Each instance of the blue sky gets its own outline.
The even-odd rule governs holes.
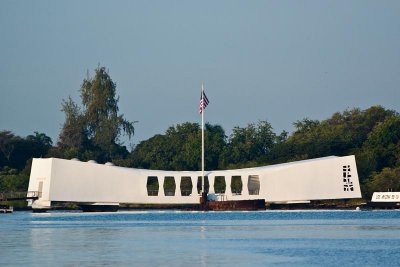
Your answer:
[[[400,1],[177,1],[16,1],[2,0],[0,12],[0,130],[10,130],[23,137],[36,131],[47,133],[55,143],[64,120],[60,102],[70,96],[79,103],[79,88],[89,69],[90,76],[99,64],[106,67],[117,86],[120,110],[128,120],[137,121],[134,144],[163,132],[170,126],[185,122],[200,122],[198,111],[201,84],[203,81],[210,103],[206,110],[206,121],[221,125],[229,134],[232,128],[261,120],[269,120],[276,132],[293,130],[292,122],[306,117],[319,120],[326,119],[335,112],[355,107],[366,108],[377,104],[400,112]]]

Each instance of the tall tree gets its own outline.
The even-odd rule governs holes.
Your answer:
[[[126,156],[127,152],[125,147],[122,146],[119,139],[122,134],[126,134],[129,139],[134,135],[134,123],[124,119],[123,115],[118,114],[119,109],[118,106],[119,98],[116,94],[116,86],[105,67],[98,67],[95,71],[95,76],[84,79],[80,89],[82,104],[82,110],[70,99],[67,101],[63,101],[63,110],[66,115],[66,119],[60,137],[60,144],[65,146],[69,149],[77,150],[79,152],[95,156],[98,161],[109,161],[115,158]]]
[[[118,105],[119,97],[116,96],[116,85],[112,80],[110,76],[104,67],[100,67],[95,70],[95,78],[85,78],[80,91],[81,93],[82,103],[84,107],[85,120],[89,137],[93,139],[93,143],[105,149],[109,149],[110,145],[118,143],[120,135],[123,132],[127,134],[130,139],[134,133],[134,123],[128,121],[123,118],[123,115],[118,115],[119,110]]]

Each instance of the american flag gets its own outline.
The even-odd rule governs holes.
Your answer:
[[[200,101],[200,108],[199,113],[201,114],[205,108],[206,108],[209,103],[209,101],[204,91],[202,91]]]

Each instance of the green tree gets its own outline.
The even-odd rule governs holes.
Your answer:
[[[286,138],[284,133],[278,137],[273,131],[273,129],[269,122],[265,121],[259,121],[257,125],[253,123],[249,124],[244,128],[238,127],[234,127],[233,131],[223,152],[221,160],[221,165],[227,168],[245,167],[256,166],[267,162],[267,159],[276,143],[281,141]]]
[[[292,124],[296,128],[295,133],[300,134],[298,133],[308,134],[312,133],[320,123],[318,120],[312,120],[308,118],[304,118],[303,120],[298,120]]]
[[[79,158],[82,153],[83,153],[89,142],[86,129],[85,123],[85,119],[84,115],[77,104],[69,96],[68,100],[63,100],[62,105],[62,110],[65,115],[65,121],[59,135],[59,139],[58,146],[64,154],[66,158]]]
[[[18,170],[9,168],[10,167],[6,167],[2,169],[4,170],[0,170],[0,192],[8,192],[25,191],[28,189],[29,179],[29,175],[23,174],[18,172]]]
[[[170,127],[166,131],[164,135],[157,135],[147,140],[143,141],[135,147],[131,154],[132,162],[132,166],[139,168],[159,169],[170,170],[199,170],[201,167],[201,130],[199,124],[187,122]],[[225,133],[221,126],[205,124],[205,163],[207,169],[217,169],[220,155],[225,143]]]
[[[120,159],[125,157],[129,154],[125,147],[120,142],[120,138],[122,134],[126,134],[129,139],[134,135],[134,123],[124,119],[123,115],[118,114],[119,110],[118,105],[119,97],[116,96],[116,85],[112,80],[108,72],[104,67],[98,67],[95,71],[95,76],[84,79],[80,89],[82,104],[82,109],[69,98],[67,101],[63,100],[62,111],[65,113],[66,119],[59,137],[60,140],[59,145],[67,158],[74,157],[78,157],[82,159],[89,157],[93,157],[100,162],[110,161],[114,159]]]
[[[372,168],[372,171],[379,171],[386,167],[391,167],[400,166],[400,116],[397,115],[386,119],[385,121],[377,125],[370,133],[363,147],[362,155],[369,155],[369,163]]]
[[[174,170],[194,170],[198,169],[200,156],[201,146],[201,141],[200,128],[199,124],[195,123],[190,123],[185,123],[179,124],[174,127],[170,127],[166,132],[166,138],[167,144],[166,148],[173,152],[170,163],[169,169]],[[167,150],[165,154],[168,154]]]
[[[200,148],[201,144],[200,135],[200,128],[198,124],[194,123],[183,123],[176,126],[169,127],[166,131],[164,135],[157,135],[145,141],[142,141],[132,152],[133,166],[141,168],[172,170],[198,170],[200,155]]]
[[[214,170],[221,169],[222,166],[219,165],[221,156],[226,145],[226,137],[224,129],[219,125],[212,125],[206,122],[205,127],[205,168],[208,170]],[[197,145],[196,153],[201,153],[201,147],[200,148],[197,146],[201,146],[201,143],[200,135],[196,135],[199,136],[196,138],[197,144],[195,143],[196,147]],[[197,159],[198,164],[201,164],[201,159],[199,154],[197,154]],[[201,165],[198,166],[197,170],[201,170]]]
[[[116,85],[112,80],[110,76],[104,67],[100,67],[95,70],[95,77],[84,79],[83,83],[80,90],[82,102],[84,109],[84,114],[87,131],[90,138],[93,138],[93,143],[110,152],[110,146],[111,146],[117,143],[122,132],[126,133],[130,139],[134,134],[134,123],[128,121],[123,118],[123,115],[118,115],[119,110],[118,105],[119,97],[116,96]]]
[[[374,192],[400,191],[400,167],[396,167],[398,168],[384,168],[381,172],[372,174],[372,179],[371,179],[368,184],[368,194],[369,192],[368,198]]]
[[[296,128],[295,132],[288,138],[286,146],[286,152],[288,152],[286,160],[291,161],[291,158],[313,158],[334,155],[341,156],[356,153],[362,146],[367,139],[369,133],[373,130],[375,126],[382,122],[387,118],[394,116],[396,113],[390,110],[386,110],[379,106],[374,106],[366,110],[355,109],[347,110],[341,113],[334,113],[331,117],[321,122],[313,120],[307,119],[295,122],[294,125]]]
[[[52,139],[43,133],[35,132],[34,135],[29,135],[25,138],[16,135],[9,131],[1,131],[0,134],[0,171],[3,167],[5,169],[9,168],[14,169],[20,171],[27,167],[27,165],[30,165],[30,160],[34,157],[46,157],[50,148],[52,147]]]
[[[228,168],[234,168],[238,164],[243,164],[248,162],[254,159],[255,155],[256,133],[256,128],[254,124],[248,124],[247,127],[243,128],[237,126],[232,129],[232,133],[229,138],[226,148],[224,150],[223,156],[221,160],[223,166],[225,166]]]
[[[35,130],[34,135],[29,135],[26,137],[26,141],[31,144],[31,147],[33,151],[33,153],[32,153],[34,157],[45,157],[48,153],[51,148],[53,143],[51,138],[45,134],[36,131]]]

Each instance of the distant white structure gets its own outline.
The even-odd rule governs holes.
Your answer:
[[[198,204],[200,195],[198,188],[198,180],[201,176],[201,171],[170,171],[135,169],[113,166],[113,164],[98,164],[94,161],[86,162],[53,158],[46,159],[33,159],[28,191],[38,191],[41,196],[30,205],[34,208],[51,208],[52,202],[74,202],[80,204],[108,203],[113,204],[123,203],[138,204]],[[261,167],[231,170],[209,171],[205,173],[209,182],[209,193],[215,193],[220,199],[229,200],[264,199],[268,202],[276,202],[281,203],[328,199],[339,199],[360,198],[361,194],[356,164],[354,155],[343,157],[328,157]],[[215,192],[214,183],[216,179],[224,180],[226,185],[222,192]],[[167,190],[164,186],[167,179],[169,184],[175,183],[175,190]],[[232,180],[236,183],[241,183],[241,188],[232,191]],[[154,181],[153,186],[148,185]]]
[[[372,197],[371,202],[400,202],[400,192],[374,192]]]
[[[368,204],[368,206],[372,208],[383,209],[399,209],[400,207],[400,192],[392,192],[388,191],[390,192],[374,192],[371,200]]]

